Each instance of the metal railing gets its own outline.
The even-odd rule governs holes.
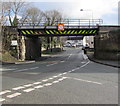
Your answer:
[[[38,24],[39,23],[33,23],[35,24],[28,22],[24,23],[20,23],[19,22],[18,27],[25,27],[38,28],[36,27],[41,28],[57,28],[58,26],[58,24],[64,24],[64,28],[70,28],[68,29],[73,28],[71,29],[76,28],[95,28],[99,26],[97,25],[101,25],[103,22],[103,20],[101,19],[66,19],[62,20],[58,21],[59,20],[54,21],[54,25],[53,23],[52,25],[50,21],[42,21]]]

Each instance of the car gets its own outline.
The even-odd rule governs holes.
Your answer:
[[[71,44],[67,43],[62,46],[64,47],[71,47]]]

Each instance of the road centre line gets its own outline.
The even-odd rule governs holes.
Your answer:
[[[61,61],[61,63],[65,62],[66,61]]]
[[[34,88],[30,88],[22,91],[26,92],[30,92],[36,89]]]
[[[53,78],[57,78],[59,76],[53,76]]]
[[[2,102],[6,100],[2,98],[1,99],[0,97],[0,102]]]
[[[32,83],[36,85],[41,83],[43,82],[34,82],[36,83]]]
[[[89,60],[87,63],[81,66],[81,68],[82,68],[89,64],[90,62]]]
[[[34,67],[29,69],[31,69],[31,70],[39,68],[40,67]]]
[[[11,98],[21,95],[21,93],[17,93],[19,92],[12,94],[13,95],[9,95],[6,97]]]
[[[29,87],[33,85],[34,84],[26,84],[28,85],[24,85],[22,86]]]
[[[37,86],[33,87],[38,89],[39,88],[45,87],[41,85],[37,85],[39,86]]]
[[[47,83],[47,84],[42,85],[44,86],[49,86],[53,84],[51,83]]]
[[[1,95],[11,92],[10,90],[7,90],[0,92],[0,96]]]
[[[56,63],[52,64],[46,65],[47,67],[58,64],[59,63]]]
[[[30,69],[24,69],[15,71],[13,72],[20,72],[25,71]]]
[[[16,72],[20,72],[28,70],[33,70],[38,68],[40,67],[31,67],[33,68],[24,69],[13,71]]]
[[[19,90],[24,88],[26,87],[20,86],[19,87],[13,88],[11,89],[15,90]]]
[[[71,53],[67,59],[69,59],[72,55]]]
[[[45,82],[49,80],[50,79],[44,79],[46,80],[42,80],[42,82]]]

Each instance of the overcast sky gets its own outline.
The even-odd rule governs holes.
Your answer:
[[[52,10],[55,9],[61,11],[66,17],[71,18],[79,18],[92,19],[92,17],[95,19],[103,19],[105,25],[106,24],[114,25],[118,24],[118,3],[120,0],[35,0],[33,3],[33,0],[29,0],[30,1],[33,6],[37,6],[39,8],[44,11],[48,10]],[[85,11],[80,11],[80,9],[82,9]],[[29,1],[27,0],[25,0],[27,1]]]

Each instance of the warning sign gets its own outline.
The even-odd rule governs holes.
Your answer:
[[[64,29],[64,24],[58,24],[58,30],[63,31]]]

